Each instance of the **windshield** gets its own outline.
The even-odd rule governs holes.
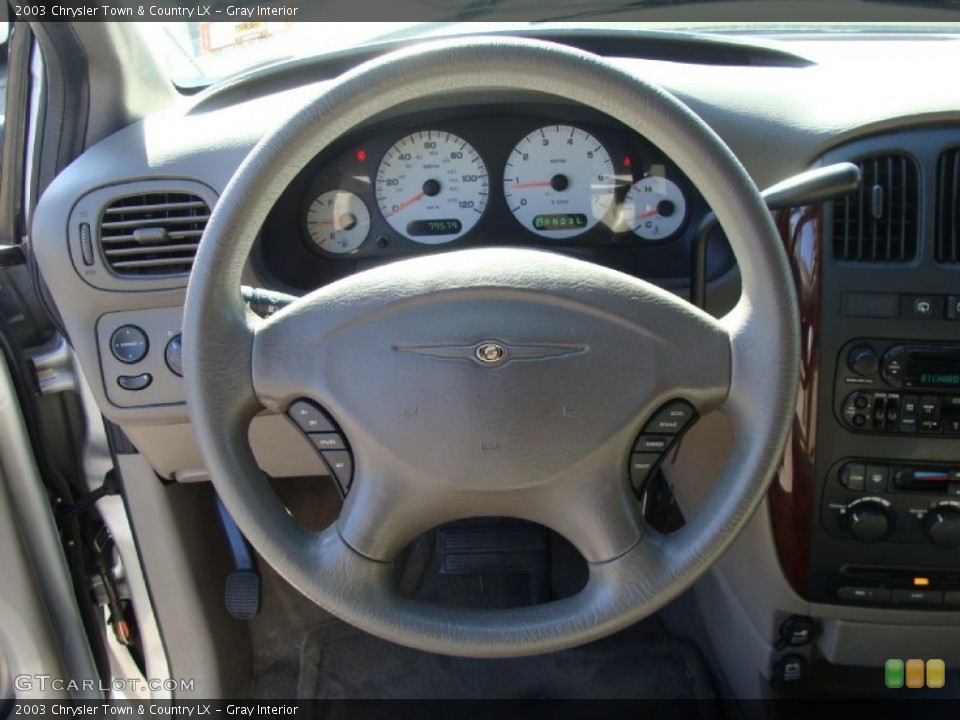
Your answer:
[[[206,86],[225,78],[266,64],[309,56],[317,56],[378,43],[424,37],[497,32],[535,27],[554,29],[605,29],[789,36],[814,32],[842,33],[861,32],[960,33],[960,23],[883,22],[866,24],[862,22],[691,22],[626,22],[573,20],[578,17],[618,14],[637,9],[637,4],[611,6],[580,0],[558,0],[541,10],[550,17],[567,17],[571,19],[533,22],[268,22],[252,21],[220,22],[161,22],[139,23],[142,32],[148,35],[175,84],[184,88]],[[703,18],[704,3],[693,3]]]

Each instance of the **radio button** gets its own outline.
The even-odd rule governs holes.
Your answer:
[[[936,420],[939,416],[939,398],[936,396],[922,396],[920,400],[920,411],[919,418],[921,421],[926,420]]]
[[[879,359],[876,353],[872,348],[865,346],[858,346],[851,350],[847,358],[847,364],[851,371],[861,376],[870,376],[877,372],[879,365]]]
[[[903,346],[896,346],[887,351],[883,358],[881,369],[881,375],[887,383],[895,387],[901,387],[903,374],[903,360],[905,351]]]
[[[900,415],[899,430],[903,433],[913,433],[917,432],[917,425],[919,409],[919,396],[913,395],[905,395],[901,397],[900,410]]]

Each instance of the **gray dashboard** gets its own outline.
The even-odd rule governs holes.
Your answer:
[[[58,176],[45,192],[35,214],[31,240],[77,356],[105,416],[121,426],[146,426],[185,423],[187,419],[180,382],[158,357],[176,328],[187,276],[118,276],[97,262],[85,268],[80,262],[80,224],[102,210],[105,200],[141,192],[144,182],[171,193],[192,192],[212,204],[255,143],[278,126],[309,98],[323,92],[330,81],[325,80],[214,109],[202,100],[186,98],[174,107],[129,126],[93,146]],[[960,121],[960,87],[942,81],[941,70],[953,66],[960,52],[957,40],[853,37],[785,41],[783,45],[812,63],[803,67],[722,66],[616,58],[611,60],[630,72],[658,83],[681,98],[705,119],[734,151],[761,188],[804,169],[829,149],[851,139],[890,129]],[[153,339],[145,362],[152,363],[153,382],[143,395],[116,386],[117,365],[109,355],[109,336],[118,321],[130,322],[144,312],[143,318],[162,317],[163,321],[151,321],[165,337]],[[370,119],[380,125],[403,124],[405,116],[456,106],[483,109],[491,104],[508,105],[521,101],[533,106],[557,102],[549,95],[514,97],[493,92],[465,97],[454,92],[398,109],[393,117]],[[251,261],[245,281],[253,286],[269,286],[271,277]],[[889,92],[890,83],[908,74],[911,93]],[[915,72],[918,65],[934,68],[930,73]]]

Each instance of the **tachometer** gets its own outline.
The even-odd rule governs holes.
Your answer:
[[[464,140],[448,132],[432,130],[414,133],[403,138],[388,150],[380,164],[375,183],[378,206],[392,228],[408,239],[425,244],[440,244],[460,237],[474,227],[486,207],[489,191],[489,182],[485,163],[473,147]]]
[[[342,190],[332,190],[323,193],[312,202],[307,212],[307,229],[312,239],[322,249],[333,254],[344,254],[356,251],[365,240],[369,232],[371,220],[369,212],[364,202],[355,194]]]
[[[504,194],[511,212],[524,227],[545,237],[564,238],[576,236],[590,229],[606,216],[614,202],[616,184],[613,165],[608,153],[601,143],[588,132],[568,125],[553,125],[536,130],[522,139],[511,152],[504,170]]]

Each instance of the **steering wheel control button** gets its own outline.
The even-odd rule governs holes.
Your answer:
[[[346,450],[347,448],[344,438],[339,433],[311,433],[307,435],[316,448],[321,451],[327,451]]]
[[[182,365],[182,336],[178,333],[167,343],[164,355],[166,364],[170,371],[179,377],[183,376]]]
[[[660,461],[660,455],[647,453],[635,453],[631,456],[630,467],[630,474],[631,484],[635,491],[640,491],[649,477]]]
[[[349,489],[351,484],[353,471],[353,460],[351,454],[347,451],[328,451],[320,453],[330,470],[345,495]]]
[[[292,404],[287,414],[298,426],[303,431],[309,433],[332,433],[338,430],[325,412],[309,401],[305,400],[298,400]]]
[[[110,351],[116,359],[126,364],[133,364],[142,360],[147,354],[149,347],[149,343],[146,333],[136,325],[123,325],[115,330],[110,337]]]
[[[634,452],[645,453],[660,453],[665,451],[673,441],[673,437],[665,435],[645,435],[640,436],[634,447]]]
[[[152,382],[153,378],[151,374],[147,373],[143,373],[135,376],[128,376],[122,375],[117,378],[118,385],[125,390],[132,391],[139,391],[148,387]]]
[[[657,411],[643,429],[643,433],[677,434],[682,432],[696,415],[694,408],[688,403],[678,399],[665,405]]]

